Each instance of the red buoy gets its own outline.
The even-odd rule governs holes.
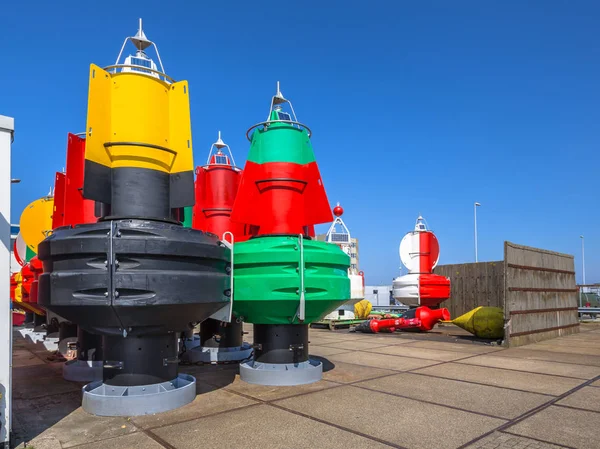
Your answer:
[[[29,264],[30,270],[33,275],[33,279],[31,283],[28,301],[33,304],[38,304],[38,282],[39,276],[43,273],[43,269],[42,262],[35,255],[31,260]]]
[[[231,232],[237,240],[243,239],[245,225],[231,222],[231,215],[240,182],[242,171],[234,165],[233,158],[228,146],[222,141],[219,132],[219,139],[211,147],[207,164],[196,168],[195,195],[196,200],[193,210],[192,228],[215,234],[221,239],[225,232]],[[221,150],[225,149],[229,150],[227,155]]]
[[[65,225],[65,220],[64,216],[65,208],[65,190],[66,178],[65,173],[60,172],[56,172],[54,188],[54,198],[52,218],[52,230]]]
[[[65,198],[64,225],[71,225],[92,223],[97,221],[95,214],[95,201],[84,199],[83,193],[85,155],[85,139],[70,133],[69,132],[68,137],[66,163]]]
[[[85,154],[85,139],[70,133],[68,135],[65,173],[57,172],[56,174],[54,192],[54,210],[52,220],[52,229],[63,226],[73,226],[79,224],[92,223],[96,221],[95,212],[95,202],[84,198],[83,193]]]

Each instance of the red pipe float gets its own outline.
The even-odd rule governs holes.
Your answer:
[[[415,309],[408,310],[403,317],[388,319],[372,319],[364,322],[355,328],[356,331],[368,333],[377,333],[382,331],[393,332],[397,330],[412,330],[429,331],[440,321],[445,321],[450,320],[450,314],[447,308],[434,309],[433,310],[425,306],[422,306]]]

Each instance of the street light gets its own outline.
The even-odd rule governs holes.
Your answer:
[[[586,281],[585,280],[585,265],[584,244],[584,236],[580,235],[581,242],[582,246],[582,285],[585,285]],[[582,300],[582,296],[584,287],[582,286],[580,290],[580,307],[583,307]]]
[[[584,237],[585,236],[581,235],[580,236],[582,247],[582,282],[584,286],[586,282],[585,279],[585,263],[584,244]]]
[[[475,252],[475,261],[477,264],[478,260],[478,248],[477,227],[477,207],[481,206],[482,205],[478,202],[474,202],[474,232]]]

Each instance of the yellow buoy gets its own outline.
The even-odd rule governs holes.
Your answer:
[[[16,287],[14,290],[14,298],[12,298],[14,302],[22,302],[22,274],[19,272],[14,275],[14,280],[16,283]]]
[[[27,206],[22,213],[20,219],[20,232],[27,247],[37,255],[39,243],[45,239],[52,232],[52,216],[54,209],[54,201],[53,197],[49,196],[34,201]]]
[[[372,305],[368,300],[364,299],[355,304],[354,306],[354,310],[355,318],[358,319],[367,319],[372,309]]]
[[[480,338],[493,339],[500,339],[504,337],[504,313],[501,308],[493,307],[486,307],[480,306],[450,321],[456,325]]]

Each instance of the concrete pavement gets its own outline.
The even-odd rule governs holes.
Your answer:
[[[14,440],[17,447],[31,446],[36,449],[159,448],[176,449],[244,447],[249,448],[305,448],[512,449],[600,448],[600,435],[595,426],[600,416],[600,324],[584,324],[581,333],[514,349],[481,344],[455,328],[440,328],[427,335],[405,334],[357,334],[342,330],[335,331],[310,329],[311,354],[323,360],[325,373],[322,381],[312,385],[293,387],[268,387],[246,384],[239,380],[237,365],[207,366],[182,366],[181,371],[197,376],[198,395],[193,403],[168,413],[128,418],[102,418],[89,415],[80,408],[80,385],[62,380],[60,364],[46,360],[46,353],[16,337],[14,347]]]

